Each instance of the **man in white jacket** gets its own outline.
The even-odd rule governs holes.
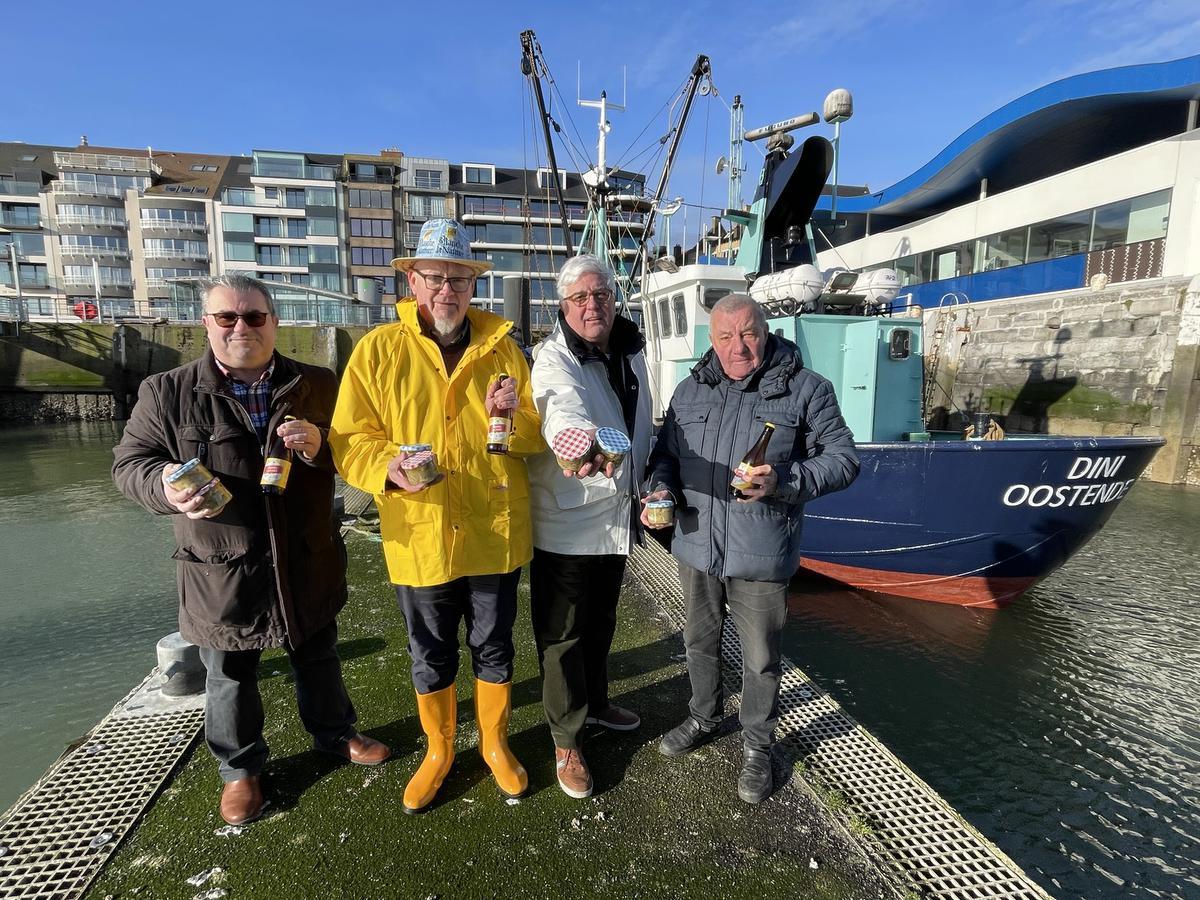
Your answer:
[[[556,281],[561,306],[556,329],[536,350],[531,388],[548,445],[565,428],[579,428],[593,435],[601,428],[616,429],[629,437],[632,444],[622,463],[615,467],[598,454],[575,472],[561,469],[553,451],[529,459],[534,550],[530,573],[532,617],[543,680],[543,704],[556,749],[557,779],[565,794],[580,799],[591,795],[594,782],[580,747],[584,725],[593,724],[619,731],[632,731],[641,724],[638,715],[609,701],[607,660],[616,626],[616,611],[627,555],[640,536],[638,489],[649,456],[652,431],[649,388],[641,334],[633,322],[617,315],[613,273],[596,256],[582,255],[567,261]]]

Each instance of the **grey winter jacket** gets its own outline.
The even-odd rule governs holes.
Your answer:
[[[671,553],[682,563],[715,576],[777,582],[789,579],[798,567],[804,502],[848,486],[856,477],[859,465],[851,432],[844,421],[829,380],[803,367],[796,344],[772,334],[764,347],[764,361],[758,370],[739,383],[726,378],[711,348],[676,388],[648,466],[647,490],[667,488],[676,496],[677,513]],[[766,456],[778,475],[777,493],[756,502],[736,502],[729,491],[732,472],[769,421],[777,426]]]

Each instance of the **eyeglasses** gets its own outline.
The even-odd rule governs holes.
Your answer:
[[[254,310],[246,313],[239,313],[228,311],[206,313],[216,324],[223,328],[233,328],[239,319],[243,320],[249,327],[258,328],[266,324],[270,314],[263,311]]]
[[[585,306],[589,298],[595,301],[598,305],[603,306],[610,302],[614,296],[614,292],[606,288],[589,291],[582,291],[568,296],[563,299],[581,309]]]
[[[464,292],[474,285],[475,280],[474,276],[463,276],[447,277],[439,273],[428,273],[414,270],[415,274],[420,275],[428,288],[434,291],[438,291],[448,282],[453,292]]]

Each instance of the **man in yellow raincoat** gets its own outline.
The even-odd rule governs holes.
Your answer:
[[[532,401],[528,364],[510,333],[511,322],[469,306],[477,276],[491,268],[491,263],[473,258],[463,225],[451,219],[435,219],[424,224],[414,256],[394,259],[392,266],[407,274],[414,297],[398,302],[399,322],[374,329],[357,344],[344,374],[328,440],[338,468],[347,482],[374,495],[380,514],[384,554],[408,628],[413,680],[421,724],[429,742],[424,760],[404,790],[405,812],[420,812],[432,802],[453,762],[459,625],[465,620],[475,679],[475,702],[482,754],[504,795],[519,796],[527,789],[527,774],[507,746],[514,650],[512,636],[520,568],[533,556],[525,458],[544,449],[539,418]],[[512,416],[508,453],[488,453],[489,423]],[[435,481],[422,483],[431,473],[421,445],[430,445],[438,471]]]

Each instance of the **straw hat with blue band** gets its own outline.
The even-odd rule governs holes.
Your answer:
[[[465,227],[454,219],[441,218],[426,221],[421,229],[415,255],[408,257],[398,257],[391,260],[393,268],[406,273],[411,271],[417,263],[428,261],[440,261],[469,267],[477,276],[493,269],[493,264],[486,260],[473,258]]]

